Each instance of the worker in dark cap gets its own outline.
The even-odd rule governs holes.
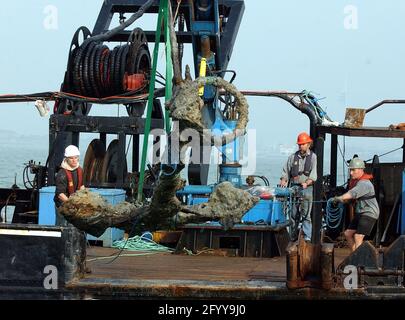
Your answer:
[[[337,196],[333,198],[332,202],[335,206],[342,202],[354,201],[355,214],[353,219],[350,223],[345,233],[349,248],[353,251],[357,249],[362,244],[365,237],[370,235],[378,219],[380,210],[375,194],[374,186],[370,180],[372,176],[364,173],[365,165],[364,161],[357,157],[350,161],[349,165],[351,180],[348,192],[340,196]]]
[[[246,183],[248,187],[252,187],[254,186],[255,180],[254,176],[250,175],[246,178]]]
[[[291,218],[298,224],[302,220],[302,228],[305,240],[310,242],[312,234],[312,222],[311,215],[313,196],[313,185],[317,179],[317,157],[315,153],[310,150],[313,142],[312,138],[307,133],[303,132],[297,136],[297,142],[299,150],[291,155],[289,157],[283,168],[282,174],[279,183],[281,187],[291,186],[293,183],[301,186],[303,190],[302,200],[299,206],[299,212],[296,204],[292,208]],[[293,242],[298,239],[298,225],[296,225],[291,236]]]

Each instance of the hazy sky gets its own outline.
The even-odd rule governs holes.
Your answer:
[[[282,90],[300,91],[306,89],[319,93],[319,97],[326,97],[320,103],[334,120],[343,122],[346,106],[366,108],[383,99],[405,99],[405,44],[402,40],[405,35],[405,2],[400,0],[282,0],[247,0],[245,11],[229,67],[237,71],[236,86],[241,89]],[[70,43],[75,30],[83,24],[92,30],[102,4],[101,0],[84,1],[74,0],[32,0],[28,1],[3,1],[0,13],[0,37],[1,41],[0,62],[0,94],[37,92],[59,90],[65,71]],[[267,137],[259,140],[258,150],[266,150],[266,145],[282,143],[293,144],[297,133],[308,128],[307,118],[293,109],[287,103],[271,98],[249,99],[250,104],[249,127],[257,130],[257,137]],[[26,134],[46,135],[48,131],[48,118],[41,118],[32,103],[0,105],[0,129],[22,131]],[[389,105],[366,116],[365,125],[386,126],[392,123],[405,122],[405,105]],[[144,17],[136,26],[150,29],[155,27],[154,21]],[[401,145],[400,141],[379,144],[378,151]],[[192,66],[191,55],[185,57]],[[116,114],[116,107],[111,106],[111,112]]]

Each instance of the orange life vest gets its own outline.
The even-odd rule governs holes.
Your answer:
[[[358,179],[351,179],[349,180],[348,189],[350,190],[355,187],[360,180],[370,180],[370,182],[373,178],[373,176],[374,175],[365,173]]]
[[[349,187],[349,191],[350,190],[355,187],[360,180],[370,180],[370,182],[373,178],[373,176],[374,175],[365,173],[358,179],[350,179],[348,187]],[[363,200],[367,200],[372,199],[376,197],[375,194],[372,196],[363,196],[357,199],[353,199],[352,202],[354,204],[357,202],[355,201]]]
[[[355,187],[360,180],[370,180],[370,182],[373,178],[373,176],[374,175],[365,173],[358,179],[350,179],[348,184],[348,188],[349,190]],[[356,200],[354,199],[352,199],[349,204],[349,217],[351,221],[354,217],[355,213],[355,208]]]
[[[75,170],[77,170],[77,178],[78,180],[77,187],[75,190],[74,184],[72,171],[70,171],[66,169],[64,169],[66,174],[68,185],[68,196],[72,195],[75,192],[80,189],[83,185],[83,171],[81,167],[79,167]]]

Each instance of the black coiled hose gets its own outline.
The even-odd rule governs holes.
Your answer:
[[[135,13],[126,21],[122,23],[117,27],[100,35],[92,36],[89,30],[85,27],[81,27],[76,33],[73,39],[69,56],[68,66],[62,91],[84,97],[92,97],[101,98],[124,94],[127,90],[127,86],[125,80],[126,75],[141,74],[145,74],[145,83],[148,78],[150,71],[150,55],[145,35],[141,29],[137,28],[132,32],[129,38],[128,43],[122,46],[117,46],[111,50],[103,43],[125,29],[142,16],[145,11],[156,1],[149,0]],[[83,33],[84,39],[83,43],[79,46],[79,32]]]
[[[65,84],[65,92],[71,93],[86,97],[93,97],[100,98],[121,95],[128,91],[124,80],[126,76],[136,74],[143,74],[145,79],[144,90],[149,77],[151,64],[150,55],[145,36],[142,30],[138,28],[136,32],[141,33],[141,41],[135,37],[135,42],[130,42],[121,46],[117,46],[111,50],[104,44],[91,41],[85,41],[76,51],[72,53],[72,64],[68,70],[70,82]],[[147,91],[138,90],[143,94]]]

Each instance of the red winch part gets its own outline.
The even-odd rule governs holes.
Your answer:
[[[145,76],[143,73],[137,74],[127,75],[129,74],[125,73],[123,81],[123,86],[126,91],[133,91],[137,90],[141,88],[145,85],[145,80],[146,82]]]
[[[260,199],[266,200],[270,200],[272,198],[272,194],[268,192],[264,192],[260,194]]]

